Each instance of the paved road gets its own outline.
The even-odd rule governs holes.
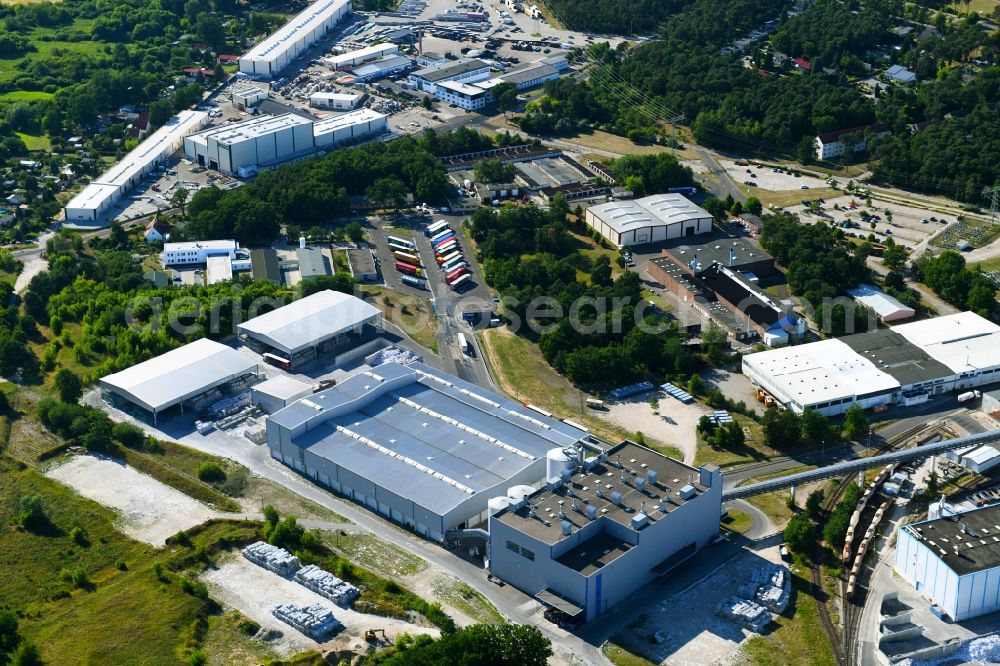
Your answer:
[[[716,176],[719,180],[719,185],[717,186],[711,181],[706,181],[702,183],[715,194],[719,198],[724,200],[729,194],[736,200],[742,202],[747,199],[747,195],[733,180],[728,173],[718,162],[714,154],[710,151],[701,147],[695,147],[696,152],[700,155],[702,161],[712,174]]]

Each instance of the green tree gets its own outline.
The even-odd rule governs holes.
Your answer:
[[[606,255],[600,255],[596,261],[590,273],[591,283],[593,286],[607,287],[611,285],[613,281],[610,260]]]
[[[4,609],[0,609],[0,654],[12,651],[16,646],[18,642],[18,623],[16,615],[12,612]]]
[[[513,181],[515,174],[515,170],[512,164],[504,163],[497,159],[485,159],[476,163],[474,170],[474,175],[476,182],[483,183],[509,183]]]
[[[299,291],[302,297],[326,290],[330,290],[348,294],[353,294],[356,283],[355,279],[348,273],[340,272],[330,276],[315,276],[301,281],[298,286]]]
[[[364,237],[364,230],[358,222],[353,221],[345,225],[344,229],[348,237],[352,241],[356,243],[362,241]]]
[[[170,120],[173,115],[173,107],[170,101],[166,100],[156,100],[149,105],[148,116],[150,125],[155,128],[160,127]]]
[[[170,201],[172,206],[181,210],[181,216],[184,217],[186,213],[186,208],[190,195],[190,191],[183,187],[179,187],[171,194]]]
[[[385,177],[377,180],[365,190],[365,195],[368,200],[385,206],[390,205],[397,211],[405,204],[407,191],[405,186],[402,181],[394,177]]]
[[[815,520],[819,518],[824,497],[824,492],[821,488],[812,492],[808,495],[806,503],[806,514],[810,519]]]
[[[882,258],[883,263],[889,270],[899,272],[904,271],[908,257],[906,248],[888,239]]]
[[[815,526],[805,514],[797,514],[789,522],[786,527],[783,534],[785,542],[793,552],[803,555],[808,555],[815,544],[817,535]]]
[[[427,110],[433,110],[433,102],[431,96],[425,96],[421,101],[422,107]]]
[[[35,530],[45,525],[48,521],[40,495],[21,496],[19,500],[19,506],[18,523],[27,530]]]
[[[817,411],[807,407],[800,416],[800,420],[802,431],[802,438],[807,441],[814,443],[819,443],[827,440],[830,436],[830,427],[827,419]]]
[[[746,211],[755,215],[761,215],[763,208],[763,206],[760,200],[754,196],[749,196],[744,204],[744,208]]]
[[[33,643],[27,642],[22,642],[12,656],[10,663],[13,666],[44,666],[39,649]]]
[[[460,664],[464,666],[545,666],[553,653],[550,641],[534,626],[505,623],[501,624],[478,624],[463,628],[443,636],[438,640],[418,646],[416,642],[405,650],[397,652],[382,662],[383,666],[445,666],[449,664]]]
[[[799,416],[793,411],[789,409],[780,409],[773,405],[765,411],[762,420],[764,434],[768,442],[776,448],[793,448],[801,442],[801,428]]]
[[[129,448],[138,449],[142,449],[146,441],[146,437],[144,431],[139,427],[129,423],[123,422],[119,422],[112,425],[112,438]]]
[[[83,384],[79,377],[73,372],[66,368],[62,368],[56,373],[55,382],[61,401],[68,403],[76,403],[82,395]]]
[[[224,481],[226,477],[225,472],[219,464],[213,461],[207,461],[198,466],[197,475],[200,480],[209,483],[214,483]]]
[[[869,433],[869,420],[863,408],[859,404],[855,403],[848,407],[845,413],[843,429],[845,439],[859,441]]]

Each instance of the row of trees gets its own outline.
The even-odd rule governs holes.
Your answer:
[[[868,435],[870,425],[865,410],[856,404],[852,404],[845,413],[843,425],[840,429],[831,424],[826,417],[814,410],[807,408],[800,414],[788,409],[779,409],[773,406],[766,410],[761,420],[766,440],[775,448],[780,449],[794,448],[803,443],[818,444],[837,441],[842,437],[849,440],[857,441]]]
[[[959,308],[970,310],[985,317],[992,317],[997,310],[996,288],[991,280],[979,270],[972,270],[966,267],[965,259],[959,252],[947,250],[936,256],[927,251],[911,263],[914,277],[927,285],[946,301]]]

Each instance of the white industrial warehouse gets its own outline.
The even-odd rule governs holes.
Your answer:
[[[324,486],[436,541],[444,540],[449,530],[479,526],[486,520],[488,500],[521,485],[522,496],[543,480],[546,472],[546,453],[555,448],[569,448],[588,436],[583,430],[543,415],[483,389],[420,364],[389,363],[355,375],[333,387],[294,403],[266,419],[267,441],[272,456]],[[718,527],[718,505],[713,516]]]
[[[590,621],[633,596],[636,591],[693,557],[718,535],[722,496],[722,475],[717,465],[710,463],[697,470],[630,441],[596,454],[586,448],[551,451],[547,456],[546,487],[526,496],[514,492],[491,500],[489,523],[489,564],[490,572],[574,620]]]
[[[355,109],[360,103],[364,96],[360,94],[347,93],[325,92],[314,92],[310,97],[310,105],[315,108],[328,110],[347,111]]]
[[[310,154],[314,149],[312,120],[289,113],[276,116],[261,116],[245,121],[211,128],[187,137],[184,141],[184,150],[187,158],[209,168],[229,174],[248,175],[245,170],[276,164]]]
[[[319,355],[356,346],[378,335],[382,329],[382,312],[355,296],[329,290],[323,290],[254,318],[237,326],[240,341],[255,351],[277,357],[285,368],[295,367],[307,362]]]
[[[862,283],[855,288],[848,290],[849,295],[853,297],[858,303],[873,311],[881,321],[886,322],[900,321],[915,316],[915,310],[905,305],[892,296],[872,285]]]
[[[226,257],[231,260],[235,258],[239,243],[233,240],[208,240],[204,241],[169,242],[164,244],[162,259],[164,267],[178,266],[198,264],[206,264],[211,257]]]
[[[928,520],[903,526],[898,531],[896,549],[895,572],[919,591],[950,621],[957,622],[1000,610],[1000,505],[993,505],[957,514],[946,507],[943,511],[938,504],[937,515]]]
[[[124,370],[101,378],[99,384],[103,395],[121,406],[125,401],[152,415],[155,421],[158,415],[176,405],[183,413],[185,405],[196,407],[221,399],[228,393],[241,391],[256,381],[257,364],[246,356],[231,348],[208,339],[200,339]]]
[[[206,112],[185,110],[172,118],[148,137],[114,166],[88,185],[65,206],[65,219],[69,222],[95,223],[107,215],[113,205],[159,165],[165,162],[171,154],[180,148],[186,136],[202,127],[208,122],[209,116]]]
[[[841,414],[854,402],[866,408],[897,404],[911,405],[926,401],[932,396],[1000,381],[1000,327],[972,312],[963,312],[874,331],[785,348],[743,355],[742,372],[754,383],[787,407],[799,412],[808,407],[827,415]]]
[[[380,43],[363,48],[331,56],[323,59],[324,64],[332,69],[337,70],[350,69],[358,65],[387,56],[395,55],[399,53],[399,49],[398,45],[390,43]]]
[[[274,116],[261,116],[240,122],[211,128],[184,138],[185,157],[200,164],[224,173],[247,177],[255,174],[258,169],[273,166],[309,155],[316,151],[379,134],[387,130],[386,116],[368,109],[361,109],[316,122],[291,113]]]
[[[239,72],[271,79],[292,61],[338,24],[343,18],[351,13],[351,0],[318,0],[241,56],[239,60]]]
[[[593,206],[586,210],[585,222],[617,247],[630,246],[710,233],[712,228],[712,215],[680,194],[671,193],[654,195],[634,200],[619,200]]]

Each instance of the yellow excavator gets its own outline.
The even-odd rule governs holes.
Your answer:
[[[385,633],[385,629],[369,629],[365,631],[364,637],[367,642],[375,643],[379,642],[378,638],[378,634],[381,634],[382,641],[388,643],[390,642]]]

